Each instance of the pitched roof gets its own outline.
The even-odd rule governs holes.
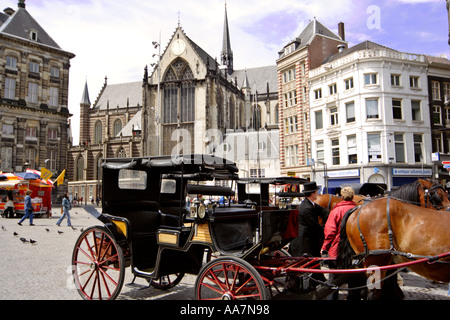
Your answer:
[[[37,38],[35,42],[55,48],[61,49],[59,46],[48,34],[39,24],[28,12],[24,7],[20,7],[10,16],[6,15],[7,17],[4,15],[0,17],[0,22],[4,20],[0,27],[0,34],[3,34],[23,39],[30,41],[30,32],[33,31],[37,33]]]
[[[270,92],[277,92],[278,88],[278,74],[276,65],[272,65],[268,66],[252,68],[239,70],[235,70],[231,75],[232,79],[237,78],[237,83],[239,87],[243,88],[247,75],[247,79],[249,87],[252,91],[255,89],[253,86],[256,85],[256,89],[260,93],[267,93],[267,85],[268,83]]]
[[[107,85],[96,102],[93,108],[95,109],[106,110],[109,104],[110,110],[118,106],[122,108],[128,105],[131,106],[137,106],[142,104],[142,80],[137,82],[121,83],[119,84]]]
[[[392,51],[396,52],[400,52],[396,50],[367,40],[367,41],[362,42],[352,47],[344,49],[342,52],[339,52],[329,57],[324,63],[327,63],[338,59],[345,56],[361,50],[374,49],[379,49]]]
[[[285,47],[293,43],[297,43],[296,50],[310,45],[316,35],[328,37],[340,41],[345,41],[339,36],[334,33],[315,18],[309,22],[307,26],[303,29],[299,36],[289,42]],[[280,59],[285,55],[284,50],[280,52]]]

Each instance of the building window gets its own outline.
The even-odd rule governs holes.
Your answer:
[[[432,99],[435,100],[441,100],[440,93],[440,83],[437,81],[432,81]]]
[[[36,127],[27,127],[26,130],[26,138],[36,138],[37,136],[37,131]]]
[[[82,156],[80,156],[77,161],[76,172],[76,179],[77,181],[81,181],[84,180],[84,160]]]
[[[345,90],[348,90],[354,88],[354,86],[353,77],[345,80],[344,79],[345,86]]]
[[[391,74],[391,85],[393,86],[397,86],[397,87],[401,86],[400,80],[401,78],[401,76],[397,74]]]
[[[368,146],[369,162],[381,162],[382,160],[380,137],[380,133],[370,133],[367,135],[368,141]]]
[[[292,69],[285,72],[284,73],[283,75],[284,79],[284,83],[290,82],[291,81],[295,79],[296,77],[295,68]]]
[[[334,84],[329,85],[329,94],[332,95],[337,93],[337,85],[336,83],[332,83]]]
[[[392,104],[393,118],[396,120],[401,120],[402,118],[402,100],[392,99]]]
[[[356,135],[351,135],[347,137],[348,157],[348,163],[351,164],[356,164],[358,163],[357,158],[357,150]]]
[[[53,139],[53,140],[57,139],[58,135],[58,133],[57,129],[49,129],[48,132],[48,136],[47,134],[48,139]]]
[[[59,94],[59,89],[55,87],[50,87],[49,94],[49,105],[53,107],[57,107],[58,106]]]
[[[419,77],[415,76],[410,76],[410,88],[415,89],[419,89]]]
[[[433,141],[432,150],[433,154],[435,152],[443,152],[443,148],[442,143],[443,139],[442,138],[442,133],[438,134],[440,135],[433,136]]]
[[[365,74],[364,77],[365,85],[376,85],[377,83],[377,73],[371,73],[369,74]]]
[[[352,101],[353,102],[346,103],[346,122],[348,123],[355,122],[355,111],[354,102]]]
[[[16,70],[17,68],[17,58],[9,56],[7,56],[6,59],[6,68],[11,69],[12,69]]]
[[[192,83],[187,83],[182,85],[181,92],[181,122],[190,122],[195,121],[195,85]],[[230,102],[230,113],[232,116],[230,120],[230,128],[234,129],[234,125],[235,121],[232,120],[235,113],[234,111],[235,107],[234,103]]]
[[[120,119],[116,119],[114,122],[113,127],[113,136],[116,137],[118,136],[122,129],[122,121]]]
[[[2,134],[4,135],[13,136],[14,134],[14,126],[11,124],[3,124],[2,127]]]
[[[316,160],[321,161],[325,160],[324,159],[324,144],[323,140],[321,140],[316,142]]]
[[[443,83],[443,87],[444,91],[445,100],[449,101],[450,99],[450,83]]]
[[[405,154],[404,135],[401,133],[396,133],[394,134],[395,146],[395,159],[396,163],[405,163],[406,161]]]
[[[13,148],[11,147],[2,147],[1,150],[1,163],[0,170],[6,172],[11,172],[13,168],[12,167],[13,152]]]
[[[367,119],[375,119],[379,118],[378,107],[378,99],[366,99],[366,105]]]
[[[29,72],[32,73],[39,73],[39,64],[35,62],[30,62],[29,67]]]
[[[314,90],[314,95],[316,100],[319,99],[323,98],[322,97],[322,90],[320,89],[316,89],[318,90]]]
[[[16,81],[15,79],[11,78],[6,78],[5,81],[5,98],[8,99],[13,100],[15,99]]]
[[[25,159],[27,163],[28,161],[28,167],[32,169],[35,169],[36,155],[36,150],[32,148],[27,148],[25,151]]]
[[[33,103],[38,103],[38,84],[34,83],[29,83],[28,88],[28,102]]]
[[[332,164],[335,165],[339,165],[340,163],[340,154],[339,143],[339,139],[333,139],[331,140],[332,148]]]
[[[57,169],[57,154],[58,154],[56,150],[49,150],[48,152],[48,156],[47,169],[54,171]]]
[[[322,129],[323,127],[323,121],[322,110],[318,111],[315,111],[315,119],[316,129]]]
[[[441,108],[442,107],[434,105],[432,108],[433,113],[432,114],[433,124],[438,125],[442,125]]]
[[[450,107],[445,107],[445,112],[446,126],[449,127],[450,127]]]
[[[60,69],[55,67],[51,67],[50,73],[51,77],[55,78],[59,78],[60,76]]]
[[[265,177],[265,169],[252,169],[251,167],[250,172],[250,177],[253,178],[261,178]]]
[[[103,136],[102,127],[102,122],[99,120],[95,122],[94,129],[94,142],[93,140],[94,145],[97,145],[102,143],[102,134]]]
[[[178,118],[182,122],[191,122],[195,120],[195,85],[192,81],[194,78],[193,72],[185,61],[181,59],[176,59],[169,67],[164,78],[164,82],[170,82],[164,86],[163,111],[163,123],[168,124],[173,124],[178,122]],[[219,110],[219,116],[218,123],[223,127],[223,110]]]
[[[421,121],[421,102],[419,101],[413,101],[415,100],[411,101],[412,115],[412,120],[415,121]]]
[[[422,148],[422,135],[420,134],[415,134],[413,135],[414,143],[414,158],[416,163],[419,163],[423,161]]]
[[[338,125],[338,109],[337,107],[333,107],[331,108],[330,109],[330,122],[331,126]]]

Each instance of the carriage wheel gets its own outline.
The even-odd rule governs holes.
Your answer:
[[[176,286],[183,278],[185,274],[186,273],[178,273],[174,274],[163,276],[158,279],[154,280],[150,280],[150,285],[157,289],[164,290],[170,289]]]
[[[268,294],[264,282],[258,272],[247,262],[239,258],[231,257],[220,257],[211,261],[203,266],[196,280],[195,287],[195,296],[197,300],[237,300],[241,299],[254,300],[268,300]]]
[[[119,294],[123,285],[124,280],[125,262],[122,249],[116,242],[108,229],[101,226],[96,226],[86,229],[79,237],[75,245],[72,258],[73,274],[77,290],[83,299],[88,300],[101,300],[105,299],[114,300]]]

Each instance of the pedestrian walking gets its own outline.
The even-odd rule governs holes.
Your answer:
[[[26,195],[24,201],[24,205],[25,213],[24,215],[18,223],[18,225],[22,226],[22,222],[26,219],[29,218],[30,224],[30,226],[34,226],[33,221],[33,211],[34,209],[32,205],[31,198],[32,190],[28,189],[26,192]]]
[[[67,224],[70,228],[71,226],[70,214],[69,209],[70,211],[72,207],[70,203],[69,198],[67,193],[65,193],[62,202],[63,214],[56,224],[58,226],[60,226],[61,223],[66,216],[67,218]]]

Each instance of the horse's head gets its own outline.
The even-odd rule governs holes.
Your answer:
[[[435,208],[439,210],[445,209],[450,211],[450,201],[448,197],[448,192],[445,191],[442,185],[432,181],[423,179],[418,179],[418,181],[423,190],[423,194],[426,206],[431,205]]]

